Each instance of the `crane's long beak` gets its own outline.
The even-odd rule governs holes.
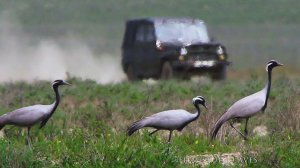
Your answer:
[[[207,109],[208,109],[206,105],[204,104],[203,106]]]
[[[278,66],[284,66],[284,64],[278,63]]]
[[[63,81],[64,85],[71,85],[71,84],[65,81]]]

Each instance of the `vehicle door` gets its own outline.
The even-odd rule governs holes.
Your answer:
[[[135,41],[135,49],[137,56],[136,55],[137,69],[144,75],[142,76],[147,77],[152,74],[151,73],[151,69],[153,69],[153,63],[155,58],[154,56],[156,47],[155,46],[155,38],[153,24],[149,23],[147,23],[139,26],[138,25]]]

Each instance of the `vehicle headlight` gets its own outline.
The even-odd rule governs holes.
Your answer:
[[[157,40],[156,43],[156,48],[161,51],[165,49],[164,48],[161,41]]]
[[[216,51],[218,53],[216,54],[222,55],[224,52],[223,48],[220,46],[219,46]]]
[[[225,60],[225,58],[224,54],[220,54],[222,55],[219,55],[219,59],[221,60]]]
[[[186,48],[181,48],[180,53],[180,55],[186,55],[187,53],[187,52]]]

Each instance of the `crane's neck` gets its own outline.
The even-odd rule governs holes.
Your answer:
[[[45,125],[51,116],[52,116],[56,109],[60,101],[60,96],[58,90],[58,85],[55,85],[54,83],[53,87],[54,93],[55,91],[56,98],[53,104],[51,104],[52,108],[50,112],[47,116],[46,115],[44,119],[41,123],[40,129],[41,128],[44,126],[45,126]]]
[[[272,69],[271,69],[269,70],[268,71],[268,80],[266,84],[264,89],[266,92],[266,96],[265,103],[262,109],[263,112],[266,108],[267,106],[267,105],[270,92],[271,86],[272,73]]]
[[[195,116],[192,118],[192,122],[193,121],[199,118],[199,117],[201,113],[201,111],[198,104],[196,104],[194,105],[197,111],[197,112],[193,114]]]
[[[50,113],[50,116],[54,113],[60,101],[60,95],[58,89],[58,85],[55,85],[54,84],[53,89],[55,93],[55,100],[53,104],[53,108]]]

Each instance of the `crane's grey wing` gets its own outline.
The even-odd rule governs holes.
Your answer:
[[[265,101],[265,96],[264,92],[261,91],[246,97],[236,102],[225,112],[229,114],[231,118],[238,117],[243,117],[241,118],[249,117],[253,116],[263,108]]]
[[[245,118],[250,117],[254,115],[258,112],[263,108],[265,101],[266,93],[263,89],[262,91],[258,92],[241,99],[233,104],[217,121],[212,129],[211,134],[211,140],[216,138],[217,133],[223,124],[227,121],[233,118]]]
[[[186,121],[190,120],[193,116],[193,114],[181,109],[177,110],[171,110],[165,111],[158,113],[152,115],[141,120],[135,122],[128,128],[127,133],[129,136],[133,134],[136,131],[144,127],[152,127],[160,129],[163,129],[172,130],[180,128]]]
[[[35,106],[22,107],[24,108],[17,109],[11,112],[7,113],[6,118],[6,120],[7,124],[13,124],[23,126],[28,126],[33,125],[38,122],[42,120],[45,115],[48,111],[48,105],[33,105]]]
[[[177,109],[179,110],[171,110],[160,112],[146,118],[145,119],[146,126],[155,127],[165,129],[176,129],[180,127],[185,123],[190,120],[194,117],[193,114],[190,113],[182,109]]]

